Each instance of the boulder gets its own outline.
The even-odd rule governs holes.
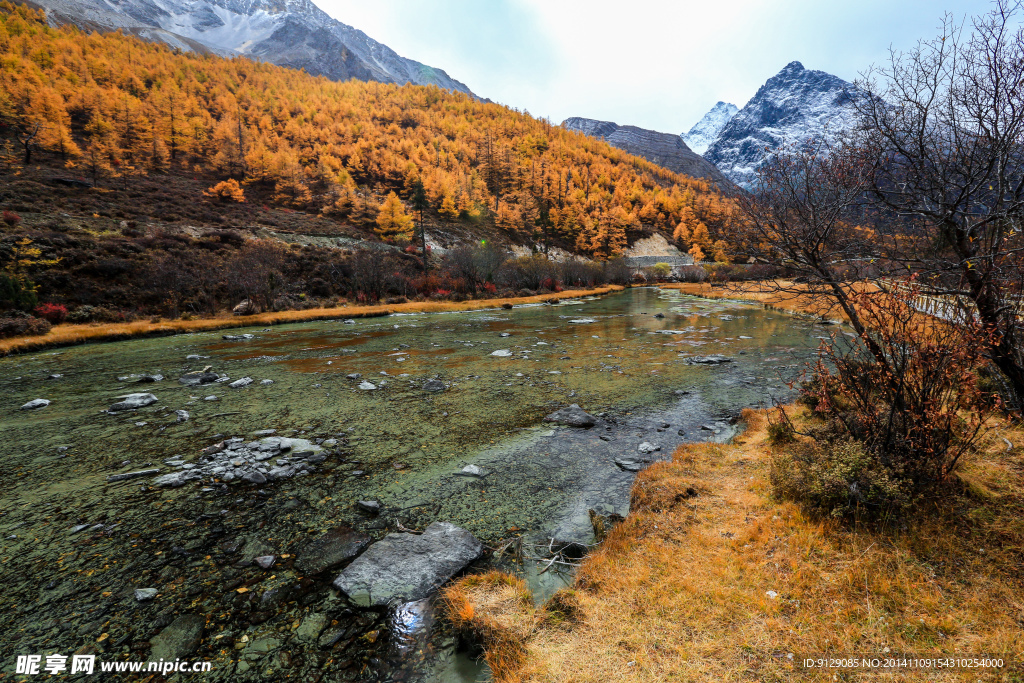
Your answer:
[[[195,650],[199,643],[203,633],[205,621],[200,615],[181,615],[150,641],[152,646],[150,658],[156,660],[172,661],[185,658]]]
[[[361,606],[385,606],[395,602],[408,602],[426,598],[483,553],[482,543],[468,531],[446,522],[434,522],[421,535],[392,533],[371,546],[351,563],[333,582],[334,587],[343,592],[354,603]]]
[[[576,403],[561,409],[545,417],[544,421],[560,424],[573,427],[587,428],[596,424],[597,418],[585,412]]]
[[[240,302],[231,310],[234,315],[250,315],[258,313],[259,310],[255,303],[249,299],[245,299]]]
[[[190,414],[188,411],[181,409],[175,411],[176,417],[176,422],[184,422],[190,420]]]
[[[114,412],[142,408],[158,401],[157,397],[150,393],[132,393],[120,397],[122,400],[110,406],[109,411]]]
[[[373,390],[377,389],[377,386],[369,382],[364,380],[358,386],[359,389],[366,391]]]
[[[307,575],[312,576],[333,568],[357,556],[369,543],[371,538],[348,527],[339,527],[329,531],[312,541],[299,553],[295,564],[296,568]]]
[[[51,401],[46,399],[37,398],[30,401],[21,406],[20,410],[33,410],[40,409],[46,407],[50,405]]]

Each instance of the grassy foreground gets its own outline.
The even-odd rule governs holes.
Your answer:
[[[68,324],[56,325],[45,335],[29,336],[0,339],[0,355],[39,350],[46,348],[79,344],[122,340],[134,337],[155,336],[243,327],[292,323],[308,321],[382,316],[394,313],[463,311],[495,308],[507,304],[539,303],[579,297],[600,295],[623,290],[623,286],[609,285],[585,290],[568,290],[555,294],[545,294],[528,297],[471,300],[462,302],[437,301],[365,306],[350,306],[269,312],[246,316],[228,316],[187,320],[175,320],[155,322],[145,321],[103,324]]]
[[[657,463],[636,477],[630,515],[582,565],[572,590],[556,595],[548,605],[534,609],[512,582],[494,577],[468,577],[445,593],[452,621],[480,637],[497,679],[505,681],[672,681],[903,680],[907,681],[1024,680],[1024,428],[998,425],[983,449],[961,472],[962,494],[933,504],[905,528],[883,530],[851,527],[807,517],[795,504],[774,500],[769,483],[772,449],[768,443],[764,413],[748,410],[743,414],[748,429],[730,445],[692,444],[679,447],[671,462]],[[998,654],[1015,663],[1003,671],[876,669],[810,671],[799,668],[802,657],[818,654],[883,655],[888,652],[927,655]],[[813,419],[802,407],[790,410],[797,424]]]

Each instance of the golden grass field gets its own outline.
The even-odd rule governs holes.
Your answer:
[[[747,410],[743,415],[748,429],[730,445],[694,444],[680,446],[670,462],[656,463],[636,478],[630,515],[584,563],[568,596],[560,596],[556,606],[534,609],[511,583],[494,578],[467,577],[444,593],[452,621],[480,637],[498,680],[534,682],[872,680],[929,681],[1024,680],[1024,429],[1000,424],[990,434],[984,450],[961,471],[965,494],[933,505],[908,529],[880,531],[809,518],[794,504],[773,500],[768,477],[773,448],[768,445],[764,413]],[[812,654],[999,654],[1017,665],[1001,672],[914,670],[803,671],[798,660]],[[814,418],[802,407],[789,410],[798,425]],[[573,603],[575,618],[564,618],[566,601]]]
[[[183,333],[252,326],[281,324],[320,320],[381,316],[401,312],[435,312],[476,310],[500,307],[504,304],[518,304],[544,302],[577,297],[600,295],[623,290],[621,286],[610,285],[586,290],[568,290],[555,294],[546,294],[529,297],[485,299],[457,302],[445,301],[363,306],[347,306],[263,313],[246,316],[225,316],[190,320],[146,321],[103,324],[57,324],[45,335],[18,337],[0,340],[0,355],[31,351],[60,346],[122,340],[134,337],[171,335]]]

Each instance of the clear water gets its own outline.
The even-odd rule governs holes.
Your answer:
[[[306,587],[303,599],[280,605],[265,622],[250,616],[270,614],[268,607],[224,599],[224,585],[241,576],[255,596],[298,579],[285,560],[270,577],[234,563],[257,554],[295,554],[310,535],[345,523],[376,537],[399,524],[419,529],[438,519],[465,527],[491,546],[516,535],[534,543],[592,540],[588,511],[627,514],[632,473],[616,465],[615,458],[634,458],[642,441],[661,447],[652,457],[668,457],[679,442],[729,437],[729,421],[743,408],[786,398],[827,331],[812,321],[738,302],[705,300],[644,287],[601,298],[498,310],[323,322],[229,331],[257,335],[250,341],[224,341],[220,332],[84,346],[0,359],[0,451],[6,476],[0,482],[0,529],[7,576],[14,582],[5,599],[33,624],[25,633],[0,626],[0,648],[23,654],[53,647],[74,650],[95,638],[89,623],[105,620],[114,654],[150,638],[149,629],[168,609],[228,617],[208,623],[207,634],[258,634],[318,610],[345,615],[343,603],[322,586]],[[107,485],[110,474],[164,465],[171,456],[197,457],[200,449],[222,438],[270,428],[312,439],[337,439],[342,455],[318,474],[264,486],[262,494],[243,487],[146,491],[147,479]],[[336,677],[430,678],[396,634],[386,646],[359,641],[340,654],[303,644],[286,635],[281,646],[305,668],[352,660]],[[542,417],[572,402],[606,420],[589,431],[551,426]],[[185,388],[176,378],[206,365],[235,379],[249,375],[257,382],[240,390],[221,384]],[[225,677],[263,675],[274,654],[258,656],[244,672],[232,668],[227,659],[247,651],[201,646]],[[109,415],[103,410],[132,391],[152,392],[160,401],[130,414]],[[554,571],[538,577],[535,562],[522,567],[541,599],[566,581]],[[458,657],[444,661],[442,680],[470,680],[480,674]],[[155,603],[138,603],[117,596],[142,585],[167,589]],[[379,500],[386,511],[378,519],[361,515],[354,503],[369,499]],[[733,362],[706,366],[687,363],[687,357],[723,354]],[[34,398],[51,399],[49,408],[23,412],[17,407]],[[119,376],[163,374],[160,382],[136,384]],[[437,377],[448,387],[438,394],[422,391],[424,381]],[[471,463],[485,471],[480,479],[455,474]],[[79,524],[117,526],[113,529],[69,533]],[[176,409],[189,410],[190,421],[176,422]],[[370,392],[357,388],[362,379],[379,386]],[[189,353],[210,358],[188,361]]]

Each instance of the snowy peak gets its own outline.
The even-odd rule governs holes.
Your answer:
[[[834,75],[821,71],[805,69],[799,61],[793,61],[763,84],[752,99],[728,121],[704,155],[728,177],[742,187],[749,188],[754,184],[758,167],[771,155],[772,151],[785,144],[799,145],[813,138],[833,138],[856,125],[855,99],[863,96],[853,85]]]
[[[620,126],[614,122],[596,120],[579,117],[571,117],[561,123],[563,128],[590,136],[602,138],[612,146],[645,159],[677,173],[708,180],[722,191],[731,194],[737,191],[735,186],[712,164],[689,148],[681,136],[644,129],[633,126]]]
[[[740,109],[734,104],[719,101],[711,110],[707,112],[701,120],[682,136],[687,145],[698,154],[703,154],[716,139],[724,128]]]
[[[472,94],[467,86],[453,79],[443,71],[403,57],[354,28],[332,18],[309,0],[33,0],[47,11],[48,18],[52,24],[73,23],[87,30],[125,30],[145,39],[162,42],[186,50],[207,51],[224,55],[243,55],[338,80],[350,79],[438,86],[449,90]]]

